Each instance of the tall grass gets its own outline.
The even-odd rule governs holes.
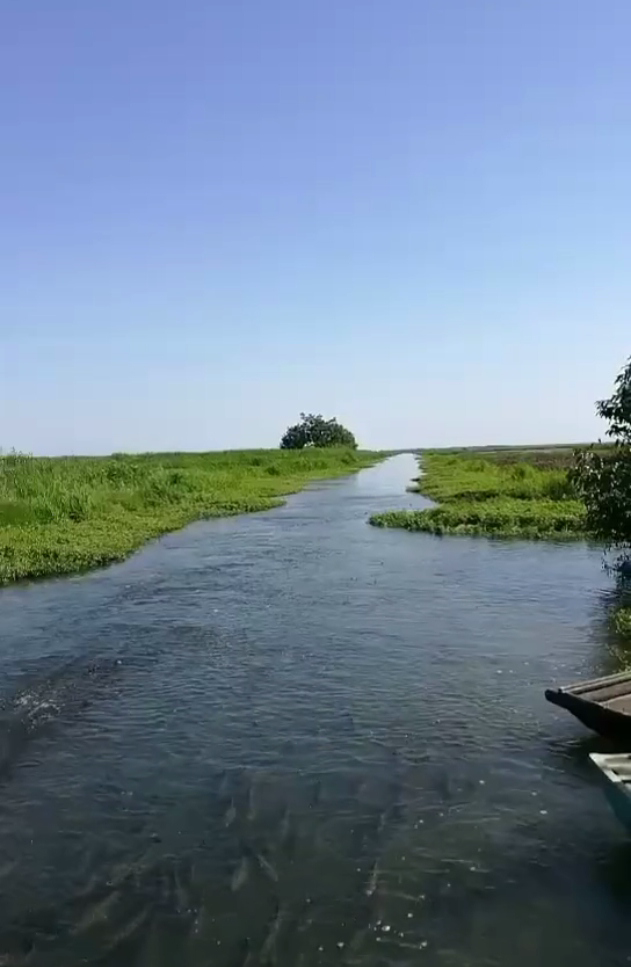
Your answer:
[[[487,458],[429,452],[423,456],[423,475],[418,482],[420,491],[425,495],[440,502],[460,500],[487,500],[492,498],[509,497],[524,500],[544,499],[562,500],[574,497],[565,469],[542,468],[522,460],[510,463],[505,460],[497,462]]]
[[[546,448],[544,460],[537,460],[539,454],[530,450],[463,452],[428,451],[422,455],[422,474],[418,480],[418,491],[438,502],[439,506],[419,511],[401,511],[375,515],[370,522],[378,526],[398,527],[437,534],[461,534],[532,538],[577,538],[585,535],[585,507],[573,492],[566,470],[568,448],[564,447],[559,460],[555,462],[553,448]]]
[[[282,451],[240,451],[127,455],[121,454],[100,458],[36,458],[14,453],[0,457],[0,584],[23,578],[72,572],[123,558],[145,541],[197,519],[268,509],[281,503],[284,495],[297,491],[312,480],[350,473],[377,462],[380,454],[333,448],[324,450]]]

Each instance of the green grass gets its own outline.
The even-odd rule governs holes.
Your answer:
[[[0,457],[0,585],[22,579],[76,572],[123,559],[148,540],[197,520],[268,509],[283,503],[283,496],[299,490],[311,481],[348,474],[375,463],[381,454],[333,448],[325,450],[279,451],[242,451],[125,455],[96,458],[36,458],[15,454]]]
[[[614,628],[619,635],[624,638],[631,638],[631,607],[620,607],[613,613],[613,624]]]
[[[437,507],[416,511],[394,511],[372,516],[371,523],[377,526],[396,527],[435,534],[478,535],[540,539],[585,537],[585,508],[581,501],[575,498],[567,475],[570,447],[547,447],[538,451],[522,449],[439,451],[427,451],[422,456],[423,473],[417,483],[418,491],[437,502]]]
[[[513,460],[508,462],[505,452],[496,457],[486,453],[483,457],[470,451],[455,454],[429,450],[423,457],[423,476],[418,480],[419,488],[424,495],[441,502],[470,500],[485,501],[494,498],[564,500],[572,496],[566,470],[552,466],[542,467],[523,458],[518,450]]]
[[[403,528],[412,531],[421,531],[434,534],[481,535],[537,539],[562,538],[576,538],[584,535],[584,514],[582,506],[578,502],[570,501],[560,508],[559,502],[544,500],[522,500],[509,498],[496,498],[486,501],[463,501],[421,511],[394,511],[373,516],[370,522],[378,526]]]

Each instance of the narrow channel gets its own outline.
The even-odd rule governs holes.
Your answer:
[[[590,966],[628,962],[631,848],[607,807],[586,756],[595,743],[575,722],[544,703],[544,686],[611,670],[605,615],[610,585],[596,550],[584,545],[436,537],[370,528],[366,520],[372,512],[423,503],[405,490],[417,467],[407,454],[350,478],[313,486],[273,512],[194,525],[149,546],[122,565],[82,577],[8,589],[0,592],[0,964],[72,967],[79,964],[234,967],[331,965]]]

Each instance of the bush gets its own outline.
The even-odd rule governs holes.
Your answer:
[[[307,447],[326,448],[335,447],[356,448],[357,444],[354,435],[347,429],[337,422],[335,418],[328,420],[319,415],[301,413],[300,422],[288,428],[282,438],[280,445],[281,449],[302,449]]]
[[[613,446],[607,451],[593,447],[576,453],[574,466],[571,472],[571,480],[577,492],[584,501],[587,509],[587,524],[594,536],[601,541],[607,549],[617,548],[623,557],[628,556],[631,546],[631,359],[615,380],[614,391],[611,397],[596,404],[597,413],[609,423],[605,434],[613,440]]]

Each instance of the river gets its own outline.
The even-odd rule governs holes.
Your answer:
[[[72,967],[79,964],[213,967],[391,965],[590,967],[631,962],[631,847],[610,812],[586,754],[597,744],[571,717],[544,703],[544,686],[611,670],[605,616],[611,586],[596,550],[582,545],[436,537],[368,527],[366,518],[375,511],[423,504],[423,498],[404,492],[416,464],[405,454],[353,477],[313,486],[273,512],[197,524],[148,546],[124,564],[85,576],[5,589],[0,596],[0,964]]]

